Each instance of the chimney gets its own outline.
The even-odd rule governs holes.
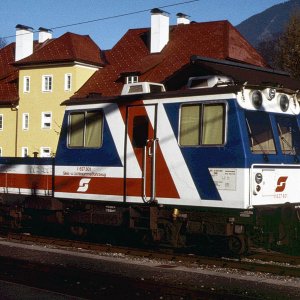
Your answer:
[[[52,30],[50,29],[48,29],[41,27],[37,30],[39,30],[39,35],[38,42],[41,43],[45,42],[48,39],[52,39]]]
[[[21,60],[22,59],[32,54],[33,52],[33,28],[31,27],[26,26],[18,24],[17,26],[16,24],[16,36],[15,57],[15,61]]]
[[[177,13],[177,25],[184,24],[190,24],[189,16],[185,14],[181,13]]]
[[[157,8],[155,8],[151,10],[151,37],[150,52],[152,53],[156,53],[161,52],[161,51],[168,42],[169,40],[169,17],[168,13],[161,10]]]

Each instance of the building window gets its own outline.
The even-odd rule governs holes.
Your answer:
[[[28,157],[29,156],[28,153],[28,147],[22,147],[21,150],[22,154],[21,152],[22,157]]]
[[[181,108],[180,128],[180,132],[179,141],[181,146],[207,146],[220,145],[224,144],[225,140],[225,104],[197,104],[193,105],[183,105]]]
[[[23,92],[25,93],[29,93],[30,91],[30,77],[28,76],[24,76],[23,88]]]
[[[40,157],[51,157],[51,148],[49,147],[41,147],[40,150]]]
[[[50,112],[42,112],[42,118],[41,125],[42,129],[51,129],[52,119],[52,113]]]
[[[3,127],[4,119],[3,114],[0,114],[0,131],[4,130],[3,129]]]
[[[50,92],[52,91],[53,83],[53,76],[51,75],[43,75],[42,78],[42,91],[45,92]]]
[[[87,111],[81,112],[71,113],[69,117],[69,132],[68,145],[69,147],[92,148],[99,148],[102,144],[102,136],[103,120],[103,116],[102,111]]]
[[[4,156],[3,155],[2,147],[0,147],[0,157]]]
[[[25,130],[29,130],[29,114],[27,113],[23,113],[22,122],[22,129]]]
[[[127,84],[136,83],[138,82],[138,76],[127,76],[126,78],[126,82]]]
[[[64,86],[65,91],[71,91],[72,83],[72,74],[65,74],[65,88]]]

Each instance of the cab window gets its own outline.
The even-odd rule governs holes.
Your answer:
[[[101,111],[86,111],[80,112],[71,113],[69,117],[68,147],[85,148],[97,148],[101,147],[102,143],[103,112]]]
[[[225,140],[225,103],[218,103],[216,104],[206,104],[184,105],[181,108],[180,127],[179,138],[179,142],[181,146],[197,146],[216,145],[220,145],[224,144]]]

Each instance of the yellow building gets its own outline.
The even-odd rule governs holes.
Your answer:
[[[0,109],[0,146],[3,156],[30,156],[37,155],[42,157],[55,156],[64,111],[64,107],[60,105],[63,101],[71,97],[93,74],[97,70],[102,67],[101,52],[98,46],[89,37],[71,33],[67,33],[56,39],[52,39],[51,32],[43,28],[39,28],[39,42],[33,42],[33,38],[21,43],[22,49],[18,49],[18,36],[24,37],[28,35],[33,37],[32,28],[17,24],[16,50],[14,67],[19,68],[18,85],[19,103],[13,110],[2,105]],[[2,131],[3,140],[1,136],[1,113],[5,124]],[[10,135],[11,142],[7,144],[3,142]],[[27,51],[30,46],[32,50]]]
[[[15,146],[17,133],[16,129],[17,125],[17,113],[18,115],[17,107],[19,102],[18,89],[18,72],[17,68],[12,65],[15,59],[14,51],[15,49],[15,43],[11,43],[5,47],[0,50],[0,156],[15,156],[16,151]]]

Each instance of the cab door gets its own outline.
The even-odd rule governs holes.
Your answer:
[[[125,201],[137,201],[150,202],[155,200],[156,188],[156,178],[155,174],[156,166],[156,153],[157,149],[156,128],[156,119],[157,109],[156,105],[142,105],[138,106],[129,106],[127,109],[127,134],[128,138],[125,148]],[[133,172],[132,168],[136,167],[137,165],[139,169],[137,172]],[[139,164],[133,164],[132,161],[137,161]],[[133,176],[129,174],[136,174]]]

